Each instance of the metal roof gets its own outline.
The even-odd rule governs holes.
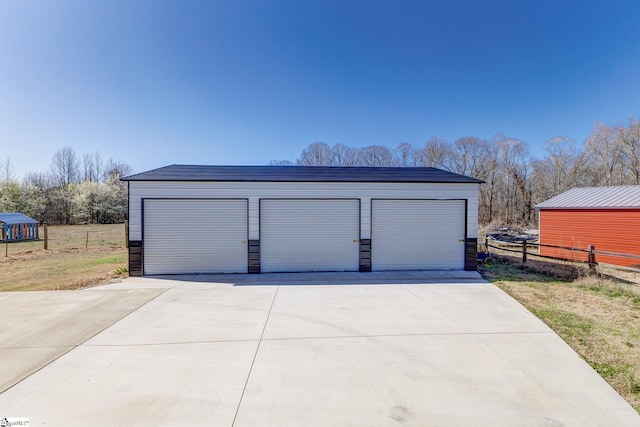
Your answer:
[[[482,183],[485,181],[430,167],[415,167],[411,168],[399,167],[331,167],[301,166],[213,166],[191,165],[172,165],[121,178],[124,181],[230,181],[253,182],[403,182],[426,183]]]
[[[591,187],[575,188],[563,193],[535,206],[538,209],[550,209],[573,208],[577,209],[598,208],[640,208],[640,185],[635,185],[631,186]]]
[[[18,224],[35,223],[39,222],[21,213],[15,212],[8,212],[6,213],[0,213],[0,222],[11,225]]]

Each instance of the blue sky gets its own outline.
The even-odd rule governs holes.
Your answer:
[[[542,156],[542,144],[554,136],[569,136],[582,144],[597,119],[610,124],[640,113],[640,8],[639,0],[579,1],[374,1],[248,1],[130,0],[42,1],[0,0],[0,160],[9,156],[18,174],[48,169],[53,152],[69,145],[79,154],[96,152],[128,162],[138,172],[173,163],[218,164],[266,164],[272,159],[296,159],[304,147],[316,141],[357,146],[376,144],[393,147],[404,141],[418,146],[434,135],[452,141],[465,135],[489,139],[498,132],[527,141],[534,155]]]

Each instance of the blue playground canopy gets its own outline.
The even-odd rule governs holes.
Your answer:
[[[9,242],[25,240],[31,240],[38,239],[38,221],[18,212],[10,212],[8,213],[0,213],[0,240]]]

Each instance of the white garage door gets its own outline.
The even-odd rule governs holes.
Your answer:
[[[246,273],[248,269],[247,226],[248,218],[247,201],[223,199],[211,200],[175,199],[168,200],[160,199],[149,199],[144,201],[144,227],[143,232],[144,274],[226,273]]]
[[[465,202],[458,200],[372,200],[372,267],[373,271],[396,270],[464,270],[465,236]]]
[[[359,223],[360,209],[359,200],[319,200],[315,199],[267,200],[260,201],[260,236],[261,272],[331,271],[359,271]]]

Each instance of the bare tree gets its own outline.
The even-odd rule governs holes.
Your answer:
[[[587,138],[583,152],[588,159],[589,163],[590,179],[589,185],[593,186],[604,185],[610,186],[615,185],[620,185],[625,182],[623,162],[623,156],[620,144],[618,144],[615,129],[607,126],[601,122],[596,122],[588,138]]]
[[[100,181],[103,175],[104,162],[99,152],[97,150],[94,154],[90,154],[86,153],[83,155],[82,166],[82,180],[80,181],[98,182]]]
[[[476,177],[480,176],[484,158],[489,154],[489,145],[486,140],[475,137],[463,137],[454,141],[451,150],[451,166],[453,171],[465,175]]]
[[[50,167],[52,176],[56,184],[60,186],[65,186],[78,181],[79,175],[79,163],[76,155],[74,151],[71,147],[67,146],[55,152],[52,159]]]
[[[630,180],[629,184],[640,185],[640,121],[636,118],[632,117],[627,122],[617,126],[617,136],[620,144],[623,161],[623,166],[626,170]]]
[[[564,136],[559,136],[550,139],[544,144],[543,148],[548,154],[548,159],[553,169],[553,189],[555,193],[559,193],[573,186],[573,183],[569,182],[568,178],[572,171],[577,157],[575,140]]]
[[[504,205],[504,219],[506,223],[514,223],[519,222],[526,223],[530,222],[533,217],[533,200],[528,181],[529,151],[527,143],[519,139],[506,137],[499,135],[496,139],[496,145],[497,155],[501,165],[505,178],[503,183],[502,202]]]
[[[125,162],[115,161],[110,157],[104,166],[103,181],[108,181],[111,179],[115,178],[119,179],[120,178],[131,174],[133,170],[131,166]]]
[[[11,160],[8,156],[0,163],[0,181],[12,181],[16,179],[15,173],[15,169]]]
[[[416,158],[416,162],[418,166],[428,167],[443,168],[448,169],[449,159],[451,155],[451,148],[448,142],[435,136],[431,137],[421,149],[416,150],[414,155]]]
[[[360,149],[360,159],[363,166],[368,167],[387,167],[392,165],[392,160],[393,160],[391,152],[387,147],[378,145],[370,145]]]
[[[414,154],[414,149],[411,144],[405,142],[401,142],[393,152],[393,165],[399,167],[412,167],[416,165]]]
[[[24,180],[27,184],[35,186],[42,189],[48,189],[54,186],[52,176],[44,172],[30,172],[25,176]]]
[[[553,137],[544,144],[545,155],[539,159],[531,158],[527,142],[497,134],[489,141],[472,136],[460,138],[451,143],[433,136],[421,147],[415,148],[405,142],[392,150],[384,146],[374,145],[358,148],[337,144],[330,148],[325,143],[315,143],[306,148],[297,163],[319,165],[380,167],[389,166],[429,166],[445,169],[484,180],[479,189],[479,220],[481,224],[500,221],[510,224],[533,224],[536,220],[534,205],[573,187],[587,186],[640,184],[640,119],[633,117],[612,126],[597,122],[583,147],[569,137]]]
[[[299,159],[297,159],[296,164],[300,166],[329,166],[333,163],[332,155],[333,157],[332,151],[328,144],[321,142],[316,142],[311,144],[303,150]]]
[[[542,202],[558,194],[553,189],[554,186],[553,181],[554,172],[552,163],[546,158],[544,159],[536,159],[531,164],[530,184],[536,203]]]
[[[332,165],[335,166],[349,167],[358,166],[358,150],[347,146],[342,144],[335,144],[332,148]]]
[[[485,180],[485,183],[479,187],[479,219],[482,223],[487,224],[491,223],[494,219],[497,210],[497,206],[499,185],[503,177],[503,173],[501,169],[501,164],[497,155],[497,151],[494,144],[490,143],[487,155],[482,159],[481,166],[481,174],[475,177]]]
[[[269,163],[270,166],[293,166],[293,164],[291,161],[287,160],[271,160]]]

